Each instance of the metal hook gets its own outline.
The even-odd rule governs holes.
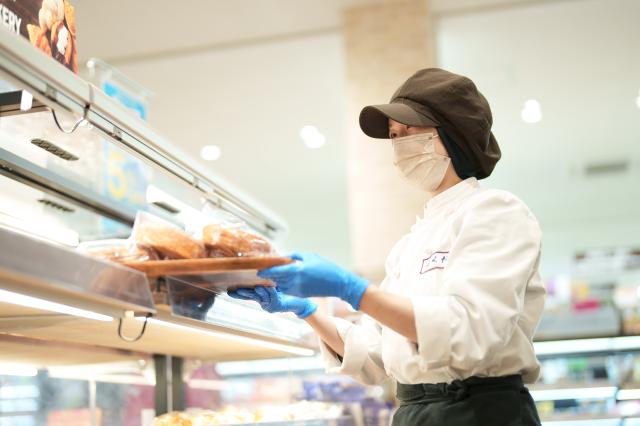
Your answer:
[[[52,114],[54,119],[54,121],[59,130],[66,134],[72,134],[81,125],[86,121],[86,114],[80,119],[75,123],[73,125],[69,130],[63,128],[59,122],[57,117],[56,114],[55,110],[51,109]],[[85,108],[85,112],[89,109]]]
[[[83,112],[83,116],[68,130],[63,128],[60,123],[57,117],[55,110],[51,109],[54,121],[59,130],[66,134],[71,134],[77,130],[83,123],[88,122],[88,116],[90,108],[94,101],[94,93],[93,86],[89,83],[89,102],[85,104]]]
[[[145,333],[148,322],[148,320],[151,315],[152,314],[146,314],[144,322],[142,328],[138,336],[132,338],[125,336],[122,334],[122,330],[123,318],[119,318],[118,332],[118,336],[123,340],[126,342],[135,342],[141,339],[144,334]]]

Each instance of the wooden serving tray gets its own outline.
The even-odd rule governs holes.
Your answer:
[[[124,265],[142,272],[150,277],[169,276],[190,276],[195,275],[202,276],[233,271],[255,271],[277,266],[285,265],[293,262],[292,258],[284,257],[235,257],[231,258],[205,258],[195,259],[161,260],[134,262],[126,262]]]

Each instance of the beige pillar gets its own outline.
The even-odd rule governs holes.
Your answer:
[[[395,89],[412,74],[419,69],[434,65],[434,49],[430,17],[426,0],[399,0],[365,4],[345,10],[343,29],[344,33],[347,81],[348,194],[350,233],[355,270],[373,280],[380,280],[384,275],[384,262],[392,246],[400,237],[408,232],[417,215],[421,215],[428,194],[414,189],[404,182],[392,163],[392,149],[389,141],[370,139],[361,132],[358,123],[358,115],[364,105],[387,103]]]

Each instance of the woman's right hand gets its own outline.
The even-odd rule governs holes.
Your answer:
[[[258,302],[264,310],[271,313],[278,312],[292,312],[302,319],[307,317],[314,313],[317,309],[317,305],[309,299],[286,295],[274,287],[258,286],[254,288],[240,288],[234,291],[227,292],[231,297],[244,300],[250,300]]]

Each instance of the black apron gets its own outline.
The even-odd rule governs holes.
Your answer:
[[[392,426],[541,426],[535,405],[519,374],[511,376],[483,378],[473,377],[463,380],[456,380],[449,384],[425,384],[409,385],[397,383],[397,395],[400,405],[393,417]]]

